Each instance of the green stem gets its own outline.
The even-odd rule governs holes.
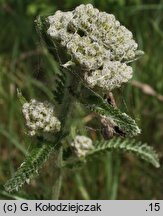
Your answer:
[[[106,180],[107,196],[109,200],[115,200],[117,196],[118,187],[119,177],[120,161],[120,155],[118,154],[113,156],[115,157],[113,158],[112,152],[109,152],[108,155],[106,162],[106,174],[107,172]]]
[[[113,163],[112,152],[108,152],[107,155],[107,159],[105,163],[106,163],[106,187],[107,197],[109,200],[111,196],[111,192],[113,177]]]
[[[59,198],[60,193],[61,189],[62,181],[62,168],[61,170],[62,164],[62,160],[63,148],[61,147],[58,152],[58,153],[55,169],[55,174],[54,183],[52,189],[52,199],[54,200],[58,200]]]
[[[82,178],[80,174],[78,173],[76,173],[75,176],[75,180],[77,184],[81,195],[84,200],[90,200],[90,197],[88,191],[87,191]]]
[[[3,199],[4,196],[4,199],[9,198],[9,199],[20,200],[27,200],[27,198],[22,197],[12,194],[7,193],[6,191],[0,190],[0,195],[2,195],[1,199]]]
[[[71,86],[75,87],[74,78],[72,74],[66,73],[67,75],[67,79],[66,84],[64,87],[64,93],[62,97],[62,103],[60,109],[59,119],[61,120],[62,128],[62,133],[65,133],[66,131],[70,132],[70,129],[68,125],[67,127],[67,119],[72,103],[72,97],[67,89]],[[62,183],[62,172],[63,152],[63,148],[62,146],[58,149],[58,153],[56,161],[55,177],[54,184],[52,188],[52,199],[59,199]]]
[[[119,180],[120,164],[121,160],[120,159],[120,155],[118,154],[115,158],[115,160],[113,177],[112,192],[110,198],[112,200],[118,199],[117,198],[118,188]]]
[[[74,78],[74,76],[69,72],[71,71],[66,71],[66,69],[61,68],[62,72],[63,70],[63,73],[65,69],[66,82],[65,87],[64,85],[64,90],[61,101],[61,105],[60,109],[59,116],[58,116],[61,122],[62,128],[62,135],[66,132],[70,133],[70,127],[67,123],[67,119],[72,102],[72,97],[70,94],[68,89],[69,87],[76,88],[78,84]],[[62,52],[63,47],[60,47],[60,50],[52,49],[51,48],[51,47],[55,48],[55,44],[54,43],[49,37],[46,32],[48,27],[44,18],[38,17],[36,21],[36,26],[39,34],[45,43],[49,51],[53,56],[60,64],[61,65],[63,65],[63,59],[67,57],[66,56],[62,56],[64,52]],[[62,163],[62,145],[58,150],[59,153],[56,160],[57,166],[58,167],[56,173],[57,174],[55,179],[53,188],[52,193],[52,198],[57,199],[59,198],[62,180],[62,169],[61,171]],[[58,54],[59,51],[59,56]]]

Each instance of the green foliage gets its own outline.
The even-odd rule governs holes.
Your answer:
[[[62,64],[62,62],[60,62],[60,59],[58,55],[58,50],[56,50],[56,46],[54,42],[50,39],[46,31],[47,31],[48,28],[45,17],[38,16],[36,20],[35,19],[35,24],[37,32],[41,39],[41,42],[43,42],[48,50],[52,55],[55,60]]]
[[[33,21],[38,14],[46,15],[50,13],[52,14],[58,9],[72,9],[80,3],[91,2],[100,9],[115,14],[129,29],[134,31],[135,38],[139,41],[140,48],[146,51],[145,57],[138,63],[134,64],[134,79],[147,83],[153,87],[158,93],[163,94],[162,69],[162,51],[163,47],[162,38],[163,34],[162,25],[162,14],[163,4],[162,0],[149,2],[142,0],[126,1],[116,0],[101,1],[97,0],[79,1],[74,0],[61,2],[48,0],[46,3],[42,0],[35,1],[18,1],[4,0],[1,2],[0,15],[0,22],[3,30],[0,36],[0,93],[1,123],[4,133],[0,133],[0,146],[1,150],[0,163],[0,180],[1,186],[7,179],[9,174],[11,176],[15,166],[21,161],[27,147],[26,142],[24,142],[25,136],[22,132],[24,128],[19,105],[16,98],[16,88],[22,89],[24,94],[29,98],[36,97],[41,99],[45,97],[42,90],[43,87],[50,88],[49,84],[45,83],[45,75],[50,81],[56,70],[52,65],[46,63],[46,58],[50,55],[44,54],[33,25]],[[159,150],[161,161],[163,149],[161,144],[162,140],[162,104],[154,97],[147,96],[138,89],[129,84],[118,92],[116,99],[120,100],[119,109],[125,109],[124,105],[127,104],[127,110],[130,115],[138,116],[140,126],[142,130],[141,139],[146,140]],[[131,170],[134,160],[129,163],[120,164],[124,173],[119,173],[121,186],[118,190],[118,199],[156,199],[162,199],[163,172],[161,168],[157,170],[138,161],[136,166]],[[114,166],[110,165],[107,155],[103,155],[103,164],[96,163],[92,163],[81,172],[81,179],[84,183],[84,188],[92,199],[108,199],[109,192],[105,191],[109,183],[105,180],[106,176],[112,177],[106,167],[109,164],[114,170]],[[49,199],[50,196],[44,186],[50,184],[51,176],[42,177],[35,187],[28,188],[23,190],[23,196],[32,199]],[[69,175],[63,183],[63,192],[60,199],[81,199],[83,198],[78,189],[80,187],[79,183],[74,181],[74,175]],[[80,121],[84,122],[86,113],[81,105],[80,110],[82,117]],[[36,80],[41,84],[41,88],[34,84]],[[74,110],[75,116],[80,115],[79,110]],[[47,172],[50,173],[54,172],[52,165]],[[92,179],[96,179],[99,184],[92,184]],[[5,199],[8,196],[0,194],[1,198]],[[69,191],[73,184],[73,189],[70,195]],[[18,199],[14,193],[12,199]],[[95,132],[91,132],[92,136],[96,136]],[[115,155],[111,153],[112,157],[116,160]],[[37,52],[38,46],[42,51]],[[110,191],[114,187],[110,184]],[[101,174],[101,165],[104,169]],[[46,4],[46,8],[41,5]],[[152,183],[157,181],[157,185]],[[22,147],[23,151],[20,151]]]
[[[115,108],[104,100],[101,96],[84,85],[82,83],[82,85],[81,89],[79,93],[71,93],[89,109],[94,112],[95,112],[101,116],[107,117],[109,121],[115,126],[117,126],[120,131],[125,135],[129,137],[131,137],[135,136],[140,133],[140,130],[135,121],[135,120],[130,117],[125,113],[123,113],[117,108]]]
[[[22,105],[28,101],[23,97],[22,93],[18,88],[17,91],[17,96],[20,103]]]
[[[66,80],[66,76],[63,70],[62,73],[57,75],[56,80],[56,87],[54,92],[53,92],[55,100],[60,104],[62,103],[62,99],[65,86]]]
[[[136,124],[134,120],[125,113],[122,113],[119,109],[112,107],[114,106],[108,105],[104,109],[95,105],[89,105],[88,107],[90,110],[95,112],[109,119],[110,122],[114,124],[113,125],[118,127],[125,135],[125,136],[132,137],[140,133],[140,130]]]
[[[99,141],[95,143],[95,150],[94,150],[86,157],[88,158],[91,156],[99,155],[103,152],[104,153],[107,151],[116,151],[131,152],[135,154],[144,160],[150,163],[154,166],[158,168],[160,166],[158,156],[152,147],[148,146],[147,144],[143,144],[143,143],[139,141],[139,142],[133,139],[129,139],[125,138],[126,139],[118,138],[114,138],[108,141]]]
[[[6,191],[11,192],[18,191],[22,185],[26,182],[27,182],[28,184],[31,179],[32,178],[38,174],[38,171],[43,165],[47,160],[49,157],[50,153],[54,151],[55,147],[56,146],[49,143],[42,143],[41,145],[34,148],[28,156],[27,154],[27,156],[24,162],[23,162],[15,173],[13,177],[6,183],[4,187],[5,187]]]
[[[157,153],[154,151],[153,147],[151,147],[145,143],[140,142],[142,141],[137,141],[134,139],[123,138],[117,137],[115,137],[109,140],[105,140],[95,141],[94,145],[94,149],[87,154],[86,157],[77,158],[71,157],[67,160],[67,163],[65,160],[63,167],[72,168],[77,168],[81,166],[87,162],[88,161],[95,161],[98,157],[98,159],[102,157],[106,152],[110,152],[110,151],[114,153],[114,151],[123,152],[130,152],[136,155],[147,162],[151,164],[155,167],[158,168],[160,167],[159,160]]]

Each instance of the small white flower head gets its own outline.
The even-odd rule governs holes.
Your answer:
[[[140,53],[138,49],[137,51],[138,46],[133,37],[132,33],[117,20],[114,15],[105,12],[101,12],[90,4],[85,5],[83,4],[74,9],[73,11],[67,12],[57,11],[53,16],[49,16],[47,20],[49,27],[47,31],[48,34],[55,44],[57,49],[60,50],[60,46],[63,47],[68,56],[68,62],[73,62],[85,82],[92,88],[99,87],[104,91],[113,89],[121,86],[121,84],[128,81],[132,76],[132,69],[126,63],[136,60]],[[68,65],[64,61],[63,65]]]
[[[28,135],[31,136],[42,136],[47,139],[48,139],[49,136],[50,140],[56,132],[60,131],[61,125],[60,121],[55,116],[54,110],[54,106],[51,104],[47,102],[39,102],[33,99],[28,103],[24,103],[22,107],[22,111],[25,119],[26,121],[26,125],[28,129]]]
[[[86,73],[85,74],[84,78],[86,81],[89,87],[92,88],[96,86],[100,87],[99,88],[107,91],[108,90],[110,91],[116,87],[120,87],[120,86],[123,82],[127,82],[132,76],[132,67],[128,66],[124,63],[122,63],[118,61],[109,61],[104,64],[103,68],[92,72]]]
[[[94,149],[94,147],[91,139],[85,136],[81,136],[77,135],[71,144],[71,145],[74,149],[75,152],[78,157],[83,157],[87,155],[88,153]]]

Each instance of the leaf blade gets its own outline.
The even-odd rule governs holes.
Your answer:
[[[135,154],[144,160],[150,163],[157,168],[159,168],[160,167],[159,160],[157,153],[154,151],[153,147],[148,146],[146,143],[144,144],[141,142],[137,142],[136,140],[132,139],[112,138],[114,139],[112,139],[108,141],[105,140],[100,142],[96,142],[95,145],[95,150],[94,150],[87,155],[87,159],[89,159],[90,156],[93,156],[101,153],[102,152],[110,151],[112,150],[116,150],[126,152],[131,152]]]

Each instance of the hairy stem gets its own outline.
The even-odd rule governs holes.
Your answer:
[[[66,133],[67,131],[69,134],[69,127],[67,124],[67,118],[71,109],[72,101],[72,97],[67,89],[71,86],[76,87],[76,84],[78,83],[74,83],[74,76],[68,73],[64,73],[67,74],[66,81],[66,83],[64,87],[64,93],[62,96],[62,103],[60,109],[59,119],[61,120],[62,128],[62,133]],[[62,154],[63,152],[63,148],[62,146],[58,149],[58,153],[56,161],[55,177],[54,184],[52,188],[52,199],[59,199],[60,192],[62,184],[62,164],[63,158]]]
[[[61,99],[60,101],[61,105],[60,107],[59,118],[61,122],[62,128],[62,133],[69,133],[69,130],[70,128],[67,123],[68,116],[72,102],[72,97],[69,92],[68,89],[70,87],[76,88],[75,87],[77,83],[76,81],[74,84],[74,80],[75,80],[72,74],[71,74],[63,68],[61,68],[61,69],[64,75],[65,73],[66,79],[64,87],[62,96],[61,94]],[[60,64],[60,65],[64,65],[63,64],[64,55],[63,58],[61,58],[59,57],[57,49],[51,49],[51,47],[56,47],[56,46],[50,39],[46,32],[48,27],[45,20],[43,18],[39,17],[38,17],[36,21],[36,25],[38,32],[42,39],[45,43],[46,46],[49,51],[53,56]],[[62,169],[61,171],[62,163],[62,147],[61,145],[58,149],[58,155],[56,160],[57,168],[55,171],[56,173],[53,187],[52,192],[52,199],[58,199],[59,197],[62,181]],[[62,50],[61,53],[63,53]]]

